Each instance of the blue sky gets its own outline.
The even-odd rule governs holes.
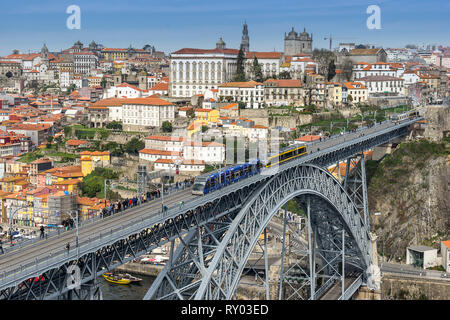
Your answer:
[[[368,43],[388,47],[402,47],[409,43],[450,45],[450,0],[381,0],[377,1],[357,0],[342,0],[338,1],[322,0],[311,1],[295,0],[223,0],[219,1],[211,0],[135,0],[130,2],[122,0],[15,0],[2,3],[0,11],[0,55],[9,54],[14,48],[24,52],[40,50],[44,42],[52,52],[69,47],[78,40],[87,45],[93,40],[108,47],[132,47],[141,48],[146,44],[154,45],[157,49],[169,53],[184,47],[197,48],[213,48],[221,35],[229,48],[238,48],[241,40],[242,24],[246,21],[249,29],[250,43],[250,50],[261,51],[282,51],[284,33],[290,31],[293,26],[297,32],[305,29],[313,34],[313,47],[328,48],[328,40],[323,39],[331,33],[334,38],[333,44],[340,42]],[[71,5],[78,5],[81,10],[81,30],[69,30],[66,26],[67,15],[66,8]],[[370,30],[365,26],[369,15],[365,11],[369,5],[378,5],[381,10],[381,30]]]

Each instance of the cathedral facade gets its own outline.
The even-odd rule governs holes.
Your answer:
[[[285,32],[284,43],[284,52],[285,56],[292,56],[301,53],[308,53],[306,54],[312,53],[312,43],[313,39],[312,34],[310,36],[306,31],[306,29],[300,33],[295,32],[293,26],[292,29],[287,36]]]

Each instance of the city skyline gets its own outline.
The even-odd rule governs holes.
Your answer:
[[[125,5],[120,1],[98,2],[45,0],[38,4],[22,0],[17,3],[4,5],[0,26],[0,30],[8,30],[2,36],[3,40],[0,46],[0,55],[8,55],[15,49],[23,53],[39,51],[45,42],[50,51],[58,51],[70,47],[78,40],[87,45],[92,41],[111,47],[132,47],[141,48],[147,44],[155,46],[156,50],[163,51],[168,54],[182,48],[213,48],[219,37],[223,38],[228,48],[239,48],[243,23],[248,23],[250,42],[250,50],[263,51],[283,51],[283,36],[294,27],[296,32],[305,30],[313,35],[313,48],[329,48],[329,40],[324,39],[331,33],[333,37],[333,48],[340,42],[352,42],[385,47],[403,47],[407,44],[426,45],[430,44],[449,45],[447,31],[450,27],[450,22],[445,19],[450,5],[434,0],[428,1],[426,7],[418,1],[380,1],[376,2],[347,0],[335,5],[326,0],[315,3],[293,3],[289,1],[280,1],[264,0],[257,3],[240,3],[233,0],[226,4],[199,0],[194,2],[176,1],[161,5],[154,2],[137,0],[133,5]],[[81,10],[81,30],[69,30],[66,26],[66,21],[70,15],[65,12],[69,5],[78,5]],[[365,23],[370,15],[366,13],[367,6],[377,4],[381,11],[381,29],[369,30]]]

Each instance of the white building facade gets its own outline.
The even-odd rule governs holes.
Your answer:
[[[197,94],[203,94],[206,89],[217,89],[220,84],[226,82],[231,81],[236,70],[238,50],[224,48],[224,44],[218,43],[216,49],[197,49],[185,48],[172,53],[170,59],[170,73],[169,96],[176,97],[191,97]]]

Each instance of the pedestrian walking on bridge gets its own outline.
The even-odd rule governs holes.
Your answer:
[[[45,236],[44,232],[44,228],[41,224],[40,231],[40,238],[44,238],[44,234]]]
[[[69,254],[70,250],[70,245],[69,241],[66,245],[67,254]]]
[[[1,254],[4,254],[3,243],[1,239],[0,241],[0,246]]]

